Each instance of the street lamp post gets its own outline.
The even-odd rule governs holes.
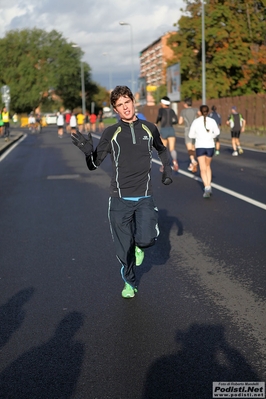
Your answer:
[[[133,94],[134,96],[134,58],[133,41],[133,32],[131,24],[126,22],[120,21],[119,24],[123,26],[128,25],[130,28],[131,46],[131,85]]]
[[[86,110],[85,95],[85,89],[84,72],[84,65],[82,61],[81,62],[81,81],[82,97],[82,112],[84,116],[86,114]]]
[[[81,59],[81,82],[82,100],[82,112],[84,116],[86,112],[85,89],[85,85],[84,72],[84,65]],[[75,44],[72,44],[72,47],[75,48],[79,48],[79,46]]]
[[[103,55],[108,57],[109,69],[109,89],[110,93],[112,89],[112,73],[111,68],[110,57],[109,53],[105,52],[104,51]]]
[[[206,55],[205,44],[205,15],[204,4],[204,0],[202,0],[202,103],[205,104],[206,104],[206,67],[205,63],[206,59],[205,60]]]

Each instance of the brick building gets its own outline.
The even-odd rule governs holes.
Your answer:
[[[155,86],[157,87],[161,85],[166,84],[166,75],[167,61],[173,57],[173,51],[168,47],[167,42],[168,38],[176,32],[168,32],[162,36],[149,45],[140,52],[140,77],[146,77],[147,86]]]

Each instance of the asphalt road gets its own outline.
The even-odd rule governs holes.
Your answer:
[[[146,251],[144,263],[138,270],[139,291],[134,299],[126,300],[121,297],[122,282],[110,234],[107,213],[111,164],[108,158],[94,173],[87,170],[83,154],[72,144],[69,136],[59,139],[55,127],[46,129],[41,135],[27,135],[0,163],[1,256],[0,281],[0,399],[205,399],[212,398],[212,381],[265,381],[266,329],[266,268],[265,222],[266,186],[266,153],[245,150],[242,157],[232,158],[230,148],[222,146],[221,154],[213,159],[213,195],[211,199],[202,199],[202,184],[187,171],[187,159],[183,138],[176,139],[181,172],[174,175],[174,183],[169,186],[162,186],[156,154],[152,175],[155,198],[159,211],[161,233],[156,245]]]

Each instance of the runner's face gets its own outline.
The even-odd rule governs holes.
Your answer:
[[[121,96],[116,102],[114,111],[119,115],[121,119],[127,122],[131,122],[135,120],[136,120],[134,103],[133,102],[128,96]]]

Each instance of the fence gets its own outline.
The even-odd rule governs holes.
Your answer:
[[[222,124],[224,127],[226,122],[231,111],[232,106],[236,106],[238,111],[243,117],[246,120],[247,128],[260,131],[266,131],[266,94],[257,94],[255,95],[251,95],[232,97],[223,98],[211,100],[207,100],[207,103],[210,108],[214,105],[217,107],[217,112],[221,115],[222,119]],[[138,107],[138,110],[143,113],[148,120],[155,123],[158,112],[160,105],[150,106],[144,105],[146,106]],[[193,107],[199,108],[202,103],[199,99],[198,101],[193,101]],[[178,113],[180,113],[183,108],[183,102],[178,103]]]

